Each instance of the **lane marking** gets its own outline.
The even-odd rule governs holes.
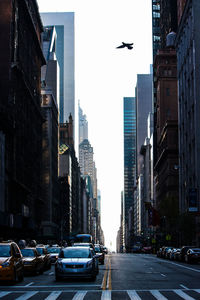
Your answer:
[[[1,298],[11,293],[12,292],[0,292],[0,298]]]
[[[160,259],[161,258],[153,258],[158,261],[158,260],[164,262],[162,263],[166,263],[178,266],[186,269],[200,273],[200,270],[188,267],[187,267],[183,265],[168,261]]]
[[[181,287],[187,290],[188,290],[190,289],[185,286],[181,284],[180,285]]]
[[[111,258],[109,261],[109,271],[107,281],[107,289],[112,290],[111,277]]]
[[[104,291],[106,288],[107,277],[108,269],[108,262],[106,265],[106,269],[104,275],[101,287]]]
[[[16,300],[25,300],[29,299],[33,296],[39,292],[37,291],[30,291],[32,292],[27,292],[21,296],[15,299]]]
[[[53,275],[54,273],[55,272],[52,272],[48,273],[48,275]]]
[[[139,296],[135,290],[127,290],[127,292],[131,300],[142,300]]]
[[[151,293],[157,300],[167,300],[169,299],[165,297],[157,290],[152,290]]]
[[[197,291],[195,292],[200,293],[200,289],[196,289],[193,291]]]
[[[27,287],[28,287],[32,285],[33,284],[35,283],[33,282],[30,283],[24,286]]]
[[[161,273],[161,276],[166,277],[166,275]]]
[[[185,293],[181,290],[173,290],[173,292],[174,292],[179,296],[185,300],[195,300],[195,298],[191,297]]]
[[[111,291],[107,290],[103,291],[102,292],[101,300],[111,300]]]
[[[78,291],[72,299],[73,300],[83,300],[85,296],[87,293],[87,291],[79,291],[79,293]]]
[[[53,291],[55,292],[51,292],[49,296],[44,299],[46,300],[56,300],[62,292],[60,291]]]

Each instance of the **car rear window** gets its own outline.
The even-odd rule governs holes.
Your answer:
[[[35,256],[35,252],[31,249],[21,249],[21,252],[24,257],[34,257]]]
[[[0,245],[0,257],[10,257],[11,256],[10,247],[9,245]]]

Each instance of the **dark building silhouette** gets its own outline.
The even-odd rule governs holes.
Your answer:
[[[45,64],[45,60],[41,48],[41,33],[43,29],[38,10],[37,2],[34,0],[30,1],[24,0],[17,1],[5,0],[0,0],[0,42],[1,46],[0,59],[0,118],[1,146],[4,149],[2,157],[4,161],[3,172],[4,176],[3,185],[4,191],[1,195],[0,202],[0,235],[6,237],[35,237],[40,226],[42,215],[43,200],[41,197],[41,169],[42,147],[42,126],[44,119],[41,112],[41,74],[41,66]]]

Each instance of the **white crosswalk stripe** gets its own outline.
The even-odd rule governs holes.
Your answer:
[[[1,298],[11,293],[12,292],[0,292],[0,298]]]
[[[185,293],[181,290],[173,290],[176,294],[185,300],[196,300],[192,297],[191,297]]]
[[[158,300],[167,300],[167,298],[161,294],[158,290],[152,290],[150,291],[153,296]]]
[[[87,292],[88,291],[80,291],[76,293],[72,300],[83,300]]]
[[[131,300],[141,300],[141,299],[137,293],[137,292],[133,290],[131,290],[127,291],[127,292]]]
[[[104,290],[106,291],[98,290],[87,290],[83,291],[71,290],[49,291],[45,290],[30,291],[28,292],[20,290],[10,291],[4,291],[0,292],[0,298],[3,300],[4,297],[8,296],[7,299],[11,297],[16,300],[27,300],[31,298],[37,294],[37,299],[52,300],[57,300],[60,296],[64,299],[79,300],[84,300],[87,294],[90,298],[92,294],[92,299],[96,299],[96,295],[102,299],[100,300],[113,300],[118,299],[119,295],[115,294],[120,292],[122,299],[127,293],[130,299],[131,300],[140,300],[147,299],[147,293],[149,293],[149,297],[153,297],[158,300],[177,299],[177,294],[181,298],[185,300],[194,300],[199,299],[200,289],[190,289],[186,290],[178,289],[166,289],[162,290],[111,290]],[[192,297],[188,295],[189,290],[196,294],[196,298],[195,295]],[[73,292],[73,296],[69,294]],[[44,298],[44,293],[46,294],[45,297],[47,298]],[[171,294],[171,293],[173,293],[173,299]],[[169,295],[170,292],[170,297]]]
[[[44,299],[46,300],[56,300],[62,292],[60,291],[56,291],[52,292],[49,296]]]
[[[107,290],[106,291],[102,291],[102,293],[101,300],[111,300],[111,291]]]
[[[33,296],[39,292],[37,291],[29,291],[31,292],[27,292],[21,296],[15,299],[16,300],[25,300],[29,299]]]

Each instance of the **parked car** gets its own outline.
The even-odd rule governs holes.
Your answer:
[[[172,249],[172,247],[166,246],[168,247],[163,247],[161,255],[162,258],[167,258],[167,255],[166,254],[169,249]]]
[[[18,281],[22,281],[24,277],[24,266],[21,252],[17,244],[13,242],[4,242],[0,243],[0,281],[12,281],[16,282]]]
[[[183,246],[180,251],[178,258],[179,261],[185,261],[185,256],[188,250],[196,247],[192,246]]]
[[[157,253],[157,257],[161,257],[162,249],[162,247],[158,249]]]
[[[200,248],[191,248],[193,249],[188,249],[188,250],[185,256],[185,262],[190,263],[196,263],[200,262]]]
[[[48,253],[46,248],[44,248],[46,247],[42,245],[38,245],[37,244],[36,249],[38,252],[42,257],[44,261],[44,270],[49,270],[51,267],[51,258],[49,253]]]
[[[55,265],[55,274],[56,280],[59,280],[63,278],[72,278],[83,277],[88,278],[95,279],[98,272],[96,261],[96,257],[97,256],[93,255],[92,250],[88,247],[80,247],[76,246],[78,247],[71,247],[63,248],[60,252],[59,257]]]
[[[180,254],[180,248],[173,248],[170,253],[170,257],[169,255],[170,260],[175,260],[176,258],[175,259],[175,254],[176,254],[178,250]]]
[[[108,250],[106,246],[103,246],[103,250],[105,254],[108,254]]]
[[[25,273],[29,273],[38,274],[36,273],[42,274],[44,270],[44,260],[43,258],[36,249],[37,248],[30,247],[28,247],[20,250],[23,256],[24,267],[24,271]]]
[[[168,259],[170,258],[170,253],[172,252],[173,248],[174,247],[168,247],[167,249],[166,247],[165,254],[165,258]]]
[[[94,245],[95,249],[95,252],[97,257],[99,261],[99,263],[102,263],[100,264],[104,265],[105,254],[103,250],[103,248],[100,244],[96,244]]]
[[[55,263],[57,260],[61,250],[61,247],[48,247],[47,249],[47,253],[50,254],[51,263]]]
[[[152,253],[152,247],[150,246],[144,246],[143,248],[142,246],[141,252],[144,253],[148,253],[146,254]]]
[[[179,259],[179,257],[181,249],[179,247],[175,253],[174,251],[174,260],[178,261]]]

